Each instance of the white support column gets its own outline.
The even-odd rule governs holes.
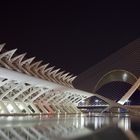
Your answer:
[[[37,92],[41,89],[37,88],[37,90],[35,86],[35,89],[34,89],[25,96],[22,100],[23,102],[27,99],[33,94],[36,92]]]
[[[48,113],[48,110],[45,109],[43,105],[44,104],[39,103],[39,104],[36,105],[41,109],[43,113]],[[41,112],[40,111],[40,113],[41,113]]]
[[[19,84],[15,85],[9,89],[5,92],[2,93],[2,95],[0,95],[0,100],[1,100],[6,96],[14,89],[18,86],[18,85]]]
[[[46,92],[50,90],[48,89],[42,91],[41,92],[31,99],[30,101],[33,102],[38,98],[45,93],[48,94]]]
[[[17,113],[23,113],[21,111],[15,103],[16,102],[10,101],[9,103],[11,104],[16,112]]]
[[[10,113],[5,105],[2,101],[0,101],[0,105],[1,107],[5,114],[6,113]]]
[[[127,93],[117,102],[123,105],[132,95],[138,88],[140,85],[140,77],[128,91],[129,92],[125,92]]]
[[[21,102],[24,108],[28,114],[31,114],[32,112],[27,106],[25,102]]]
[[[15,94],[12,98],[14,100],[20,95],[24,92],[32,87],[31,85],[27,86],[24,86],[22,90]]]
[[[37,108],[33,103],[29,103],[30,106],[34,109],[35,113],[40,113],[40,112]]]

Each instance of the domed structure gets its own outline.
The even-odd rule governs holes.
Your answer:
[[[86,71],[77,76],[75,80],[73,82],[74,87],[83,90],[90,92],[96,93],[112,100],[118,101],[123,99],[121,99],[132,85],[136,82],[140,75],[140,39],[138,39],[124,47],[118,51],[114,53],[99,63],[94,66],[90,68]],[[139,82],[138,80],[137,85],[139,88]],[[129,99],[132,95],[128,94],[130,95]],[[121,101],[123,104],[124,102]]]

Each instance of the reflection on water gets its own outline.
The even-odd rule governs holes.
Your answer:
[[[67,115],[47,116],[19,116],[15,117],[11,116],[5,117],[7,116],[0,117],[0,140],[2,139],[7,140],[31,140],[60,139],[75,139],[79,137],[86,136],[98,133],[99,129],[101,131],[105,129],[111,125],[117,126],[119,128],[124,131],[124,133],[131,130],[132,120],[133,119],[129,116],[124,115],[122,116],[118,115],[114,115],[112,116],[104,114],[105,115],[100,116],[96,114],[90,114],[86,115],[82,114],[79,114],[75,115]]]

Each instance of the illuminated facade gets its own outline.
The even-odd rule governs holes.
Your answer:
[[[130,90],[117,102],[107,98],[99,94],[95,94],[90,91],[86,91],[80,90],[74,88],[73,83],[77,77],[72,75],[54,67],[50,67],[48,63],[44,65],[42,61],[35,61],[35,57],[30,58],[26,58],[26,53],[18,55],[16,53],[16,49],[8,51],[4,49],[5,44],[1,44],[0,47],[0,78],[0,114],[48,114],[63,113],[61,114],[70,113],[80,113],[80,111],[77,107],[79,103],[90,97],[95,97],[101,100],[106,104],[106,108],[102,112],[115,107],[128,109],[123,105],[129,98],[138,87],[140,83],[140,79],[135,78],[132,74],[129,75],[133,78],[130,81],[134,84]],[[103,82],[99,82],[104,80],[105,75],[102,79],[100,79],[96,87],[101,86]],[[128,79],[126,71],[123,75],[123,80]],[[122,72],[124,71],[119,71]]]

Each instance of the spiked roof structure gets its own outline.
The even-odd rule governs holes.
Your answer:
[[[127,107],[120,105],[124,103],[126,98],[122,98],[119,104],[112,100],[97,94],[92,93],[80,90],[74,88],[72,83],[76,77],[71,74],[53,66],[49,67],[49,63],[45,64],[41,61],[35,61],[35,57],[26,58],[26,53],[17,55],[16,53],[17,49],[6,51],[2,48],[4,48],[5,44],[1,44],[0,47],[0,114],[38,114],[69,113],[80,113],[80,111],[77,107],[80,102],[92,96],[101,100],[106,104],[106,108],[103,112],[111,108],[117,107],[120,108],[128,109]],[[137,87],[139,83],[139,78],[130,91],[130,92],[126,93],[127,97],[129,97]],[[135,76],[134,79],[135,81]]]
[[[35,57],[27,58],[26,57],[26,53],[20,54],[19,55],[15,54],[17,50],[18,49],[14,49],[9,51],[3,52],[3,49],[5,45],[5,43],[0,45],[0,53],[1,51],[0,58],[1,59],[0,64],[1,66],[6,68],[9,69],[17,71],[40,78],[46,80],[61,84],[70,87],[72,87],[72,81],[77,77],[75,76],[74,76],[68,72],[63,71],[59,68],[56,69],[55,66],[49,66],[49,63],[45,64],[40,64],[42,63],[42,59],[41,61],[35,61]]]

